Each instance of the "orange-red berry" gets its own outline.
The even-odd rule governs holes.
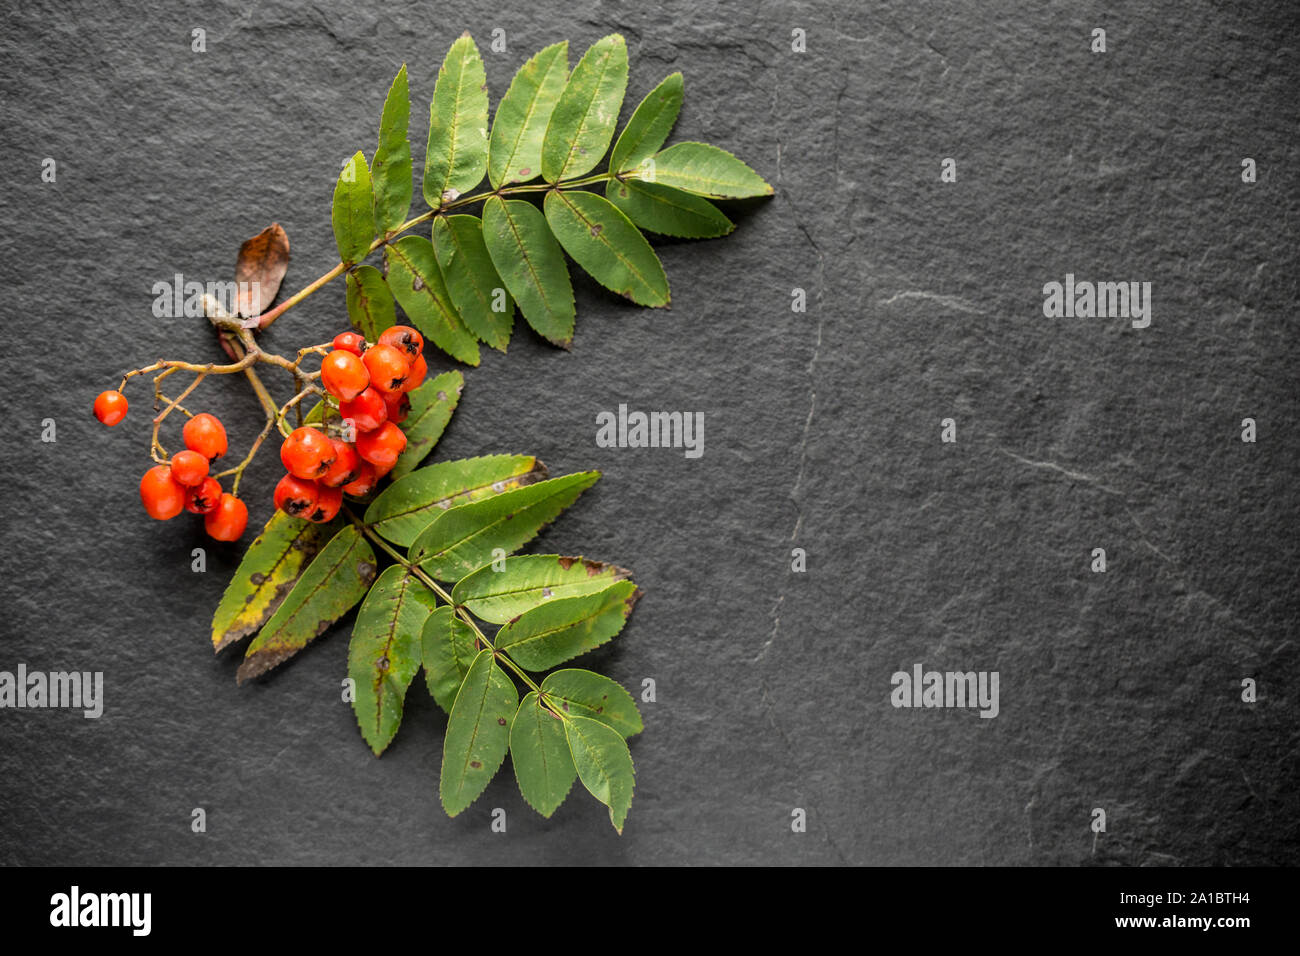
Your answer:
[[[201,484],[208,475],[209,471],[209,460],[201,454],[189,449],[175,453],[171,460],[172,477],[181,484],[187,486],[195,486]]]
[[[157,520],[167,520],[176,516],[184,508],[186,496],[186,488],[176,481],[169,466],[159,464],[149,469],[142,478],[139,487],[142,504],[149,516]]]
[[[318,478],[328,470],[334,459],[334,450],[329,438],[320,430],[304,426],[296,429],[284,440],[281,449],[281,459],[285,469],[297,478],[310,480]]]
[[[379,471],[381,469],[385,472],[393,466],[406,445],[407,441],[405,433],[392,422],[385,422],[382,426],[372,431],[358,434],[356,442],[357,453]]]
[[[364,497],[372,491],[378,479],[373,466],[369,462],[361,461],[359,473],[356,479],[343,487],[343,491],[347,494],[354,497]]]
[[[185,507],[187,511],[197,514],[208,514],[217,509],[223,492],[220,483],[214,477],[207,477],[199,484],[186,489],[186,496]]]
[[[334,349],[347,351],[359,356],[364,352],[367,346],[366,340],[360,333],[353,331],[347,331],[337,334],[331,344]]]
[[[381,333],[376,344],[385,344],[395,347],[404,352],[410,362],[422,353],[424,341],[421,335],[416,329],[402,325],[395,325]]]
[[[357,432],[371,431],[383,424],[388,418],[385,396],[372,387],[366,389],[350,401],[341,402],[339,408],[340,415],[346,420],[351,420]]]
[[[234,541],[240,538],[246,529],[248,518],[247,507],[243,501],[228,493],[222,493],[216,508],[205,516],[205,529],[209,536],[218,541]]]
[[[287,474],[278,483],[274,492],[274,501],[275,507],[294,517],[304,517],[315,508],[319,497],[320,489],[314,481],[306,480]]]
[[[426,361],[422,353],[412,362],[410,372],[405,382],[402,387],[401,391],[406,392],[410,392],[424,382],[428,369]]]
[[[403,392],[383,394],[386,409],[387,419],[398,425],[407,418],[411,405],[409,396]]]
[[[322,363],[321,372],[321,383],[328,392],[343,401],[351,401],[370,384],[369,373],[361,358],[352,352],[343,350],[334,350],[326,355]]]
[[[189,419],[183,428],[182,437],[187,448],[198,453],[210,460],[220,457],[227,451],[227,436],[224,427],[218,418],[208,413],[201,413]]]
[[[326,472],[318,480],[319,485],[329,488],[337,488],[352,482],[358,475],[361,467],[362,461],[351,444],[336,438],[331,438],[331,442],[334,448],[335,458],[334,462]]]
[[[94,414],[100,422],[107,426],[115,426],[124,418],[128,410],[128,401],[121,392],[114,390],[107,390],[97,396],[94,403]]]
[[[410,372],[410,362],[405,352],[391,345],[381,343],[377,344],[366,351],[361,359],[369,373],[370,384],[381,392],[400,391]]]
[[[316,506],[307,517],[311,522],[322,523],[327,522],[336,517],[342,507],[343,493],[342,488],[320,487]]]

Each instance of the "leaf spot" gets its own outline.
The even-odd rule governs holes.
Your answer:
[[[446,401],[448,396],[445,391],[439,390],[437,393],[437,397],[439,401]]]
[[[499,493],[503,491],[505,486],[504,481],[499,481],[493,482],[492,487],[493,491]]]
[[[528,167],[523,167],[519,169],[519,174],[526,177],[531,175],[531,169]]]
[[[388,670],[390,663],[388,657],[381,657],[377,662],[378,669],[384,671]]]
[[[602,224],[597,223],[590,226],[590,232],[592,236],[599,236],[603,228]]]
[[[263,584],[267,581],[267,575],[261,572],[253,572],[250,576],[251,583],[259,586]]]
[[[498,725],[505,726],[508,722],[502,717],[498,717]]]
[[[422,277],[418,274],[414,276],[412,283],[412,287],[414,291],[421,291],[424,287],[424,282]]]
[[[316,629],[316,636],[320,636],[328,630],[331,624],[330,620],[320,620]]]
[[[543,598],[548,598],[552,597],[552,591],[550,587],[543,587],[541,594],[542,593]]]
[[[474,769],[482,769],[482,762],[475,760],[470,762],[470,766]]]
[[[452,187],[443,192],[442,199],[444,203],[450,202],[455,200],[460,196],[460,192]]]

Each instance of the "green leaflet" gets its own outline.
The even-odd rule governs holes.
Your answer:
[[[551,705],[570,715],[586,717],[605,723],[626,738],[641,732],[643,728],[642,720],[631,694],[619,684],[608,677],[583,669],[564,669],[551,672],[541,684],[542,693]]]
[[[682,142],[674,145],[656,154],[639,165],[636,171],[637,178],[703,196],[717,198],[744,198],[771,195],[774,190],[755,171],[732,154],[718,147],[698,142]]]
[[[552,183],[585,175],[599,163],[613,137],[628,78],[628,58],[625,40],[620,34],[612,34],[597,41],[584,54],[570,76],[551,115],[543,141],[541,164],[543,179]]]
[[[544,203],[546,220],[562,247],[580,266],[605,287],[641,305],[656,307],[667,306],[670,301],[668,282],[658,257],[645,239],[624,213],[606,199],[591,192],[551,190],[547,192]]]
[[[542,144],[551,115],[564,87],[568,72],[568,40],[547,47],[536,54],[519,69],[497,108],[489,142],[488,182],[495,188],[511,183],[529,181],[541,173]]]
[[[478,342],[462,323],[452,304],[430,241],[418,236],[405,236],[385,246],[385,258],[388,268],[387,283],[394,297],[425,338],[453,357],[472,366],[477,366],[480,360]]]
[[[611,153],[609,169],[616,173],[633,168],[661,148],[676,121],[683,101],[684,81],[681,72],[674,72],[648,93],[636,109],[617,141]]]
[[[518,698],[513,681],[495,664],[492,651],[485,649],[476,656],[457,695],[451,710],[444,740],[443,757],[439,786],[440,799],[447,814],[453,817],[468,807],[482,793],[503,762],[509,746],[509,725],[517,708]]]
[[[430,694],[444,711],[450,712],[460,687],[479,649],[477,638],[470,626],[458,617],[450,606],[443,605],[433,612],[426,621],[422,637],[422,656],[427,686]]]
[[[453,303],[467,328],[479,339],[494,348],[505,352],[513,327],[514,303],[497,272],[485,246],[481,219],[470,215],[453,215],[436,217],[432,230],[432,240],[436,256]]]
[[[440,580],[454,582],[492,560],[496,549],[511,553],[533,538],[601,476],[596,470],[562,476],[512,490],[450,509],[437,516],[419,535],[409,549],[409,560]]]
[[[263,627],[282,603],[307,566],[338,529],[338,523],[321,525],[290,517],[278,509],[246,551],[217,608],[212,623],[212,641],[216,652]]]
[[[384,238],[404,222],[409,211],[413,192],[411,151],[408,136],[410,106],[406,65],[403,64],[391,86],[383,107],[378,144],[371,167],[375,227],[377,234]]]
[[[347,264],[359,262],[368,254],[374,236],[374,216],[370,177],[364,154],[359,150],[344,167],[339,176],[333,196],[332,215],[333,230],[341,260]]]
[[[634,767],[625,740],[619,733],[603,723],[584,717],[571,717],[564,722],[570,751],[579,777],[586,789],[602,803],[609,807],[610,820],[620,835],[632,800],[634,785]]]
[[[680,238],[712,238],[729,234],[735,225],[719,210],[707,200],[689,193],[656,184],[632,180],[622,181],[610,180],[605,187],[605,196],[637,226],[648,231]]]
[[[494,196],[485,201],[483,209],[483,237],[486,248],[501,279],[519,305],[521,313],[532,328],[553,344],[568,348],[572,343],[575,315],[574,295],[562,249],[551,232],[542,213],[530,203],[519,200],[506,201]]]
[[[641,593],[631,581],[621,581],[596,594],[557,599],[527,611],[500,629],[495,638],[496,649],[505,652],[523,668],[536,672],[547,670],[605,643],[620,632]]]
[[[467,609],[482,620],[503,625],[526,611],[555,599],[598,593],[618,581],[628,578],[631,572],[614,565],[561,555],[521,555],[506,558],[500,569],[494,564],[483,567],[459,581],[451,594],[454,603]]]
[[[543,816],[549,818],[565,799],[577,775],[568,744],[563,721],[542,706],[536,692],[529,692],[520,704],[510,727],[510,751],[517,783],[524,800]]]
[[[346,300],[349,317],[353,327],[373,343],[384,330],[396,324],[394,300],[381,272],[375,267],[362,264],[346,273]]]
[[[382,754],[400,727],[406,693],[422,662],[422,636],[426,620],[436,606],[436,598],[427,587],[400,565],[392,565],[381,574],[370,590],[359,610],[349,646],[348,675],[355,683],[353,707],[363,737],[376,755]]]
[[[391,484],[367,508],[364,521],[386,539],[403,547],[409,546],[430,523],[451,508],[492,495],[538,482],[547,476],[546,466],[532,456],[514,455],[495,455],[440,462],[414,471]]]
[[[285,599],[250,645],[237,673],[238,683],[259,676],[300,651],[363,598],[377,573],[376,559],[372,548],[354,525],[345,525],[316,556]]]
[[[407,444],[390,473],[394,480],[410,474],[433,449],[448,424],[457,405],[464,386],[464,376],[456,369],[426,381],[408,394],[411,406],[407,419],[400,426],[407,436]]]
[[[478,48],[467,31],[452,44],[439,71],[430,108],[430,122],[423,182],[423,194],[429,206],[436,209],[470,190],[482,181],[487,168],[488,148],[488,98],[485,72]]]

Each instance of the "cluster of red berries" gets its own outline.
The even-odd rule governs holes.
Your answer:
[[[206,532],[217,541],[234,541],[241,537],[247,525],[248,513],[246,505],[232,494],[224,492],[218,480],[209,474],[211,462],[227,451],[227,437],[223,424],[208,412],[191,417],[184,426],[182,436],[187,449],[173,455],[169,464],[155,465],[144,474],[139,485],[142,503],[147,513],[156,520],[169,520],[184,510],[204,516]],[[111,389],[100,394],[94,402],[94,414],[104,425],[113,426],[122,421],[128,411],[128,402],[121,392]]]
[[[340,416],[351,425],[352,442],[331,436],[316,427],[304,426],[296,429],[283,441],[280,459],[288,472],[275,487],[275,506],[290,515],[318,522],[330,522],[339,512],[344,494],[360,498],[370,493],[378,481],[392,469],[406,445],[406,435],[397,425],[405,419],[411,406],[407,393],[422,384],[428,372],[423,353],[423,338],[417,330],[406,326],[395,326],[384,331],[373,345],[351,330],[337,335],[321,366],[321,386],[338,401]]]

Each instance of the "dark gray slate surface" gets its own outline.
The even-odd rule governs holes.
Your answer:
[[[619,4],[321,3],[198,4],[150,14],[102,3],[15,3],[0,34],[6,414],[0,668],[104,670],[107,711],[97,722],[59,711],[0,711],[0,863],[479,863],[1232,864],[1297,862],[1297,338],[1297,22],[1287,4],[1164,2],[1137,11],[1101,4]],[[599,466],[607,477],[536,545],[628,564],[648,592],[623,637],[590,658],[630,688],[652,676],[659,693],[633,746],[639,789],[622,839],[583,793],[545,822],[521,803],[508,768],[468,813],[449,821],[435,801],[444,716],[418,692],[391,752],[374,760],[339,697],[350,619],[264,683],[235,687],[236,658],[212,660],[206,626],[239,552],[207,543],[193,522],[149,523],[135,499],[147,441],[146,403],[111,433],[89,417],[90,400],[125,368],[161,356],[218,356],[203,322],[152,318],[150,286],[177,273],[224,279],[239,241],[277,219],[293,240],[292,290],[335,261],[327,205],[339,163],[359,146],[372,151],[383,92],[400,62],[409,62],[418,127],[445,47],[466,28],[484,46],[500,26],[510,50],[486,57],[493,102],[531,51],[566,36],[578,50],[612,29],[629,38],[633,104],[669,70],[685,72],[688,100],[674,137],[721,143],[776,184],[777,197],[744,210],[733,238],[661,247],[674,292],[671,312],[634,310],[581,278],[575,351],[548,349],[526,332],[474,372],[440,455],[535,452],[559,472]],[[999,670],[1001,715],[890,707],[890,673],[918,662],[943,670]],[[706,453],[596,448],[594,416],[618,405],[705,412]],[[1118,319],[1044,319],[1041,287],[1065,276],[1154,283],[1153,323],[1142,331]],[[279,323],[267,339],[283,350],[328,336],[344,322],[341,287],[329,289]],[[202,393],[244,443],[256,432],[258,410],[240,382],[216,381]],[[256,522],[265,519],[277,466],[268,454],[247,480]],[[207,573],[189,571],[194,546],[210,546]],[[788,571],[793,546],[808,549],[808,573]],[[1109,572],[1088,571],[1091,548],[1107,548]],[[1089,32],[1107,28],[1109,52],[1089,53]],[[491,808],[507,810],[508,834],[489,832]],[[958,443],[939,443],[943,417],[958,420]],[[939,183],[939,162],[957,159],[958,183]],[[1259,702],[1240,701],[1241,678],[1259,680]],[[1245,416],[1259,421],[1257,444],[1238,440]],[[1259,162],[1259,182],[1241,183],[1241,158]],[[207,810],[208,833],[190,833],[192,808]],[[807,809],[808,833],[791,833],[793,807]],[[190,52],[192,28],[207,29],[207,53]],[[57,159],[57,183],[40,182],[42,158]],[[1107,810],[1107,833],[1089,831],[1092,808]],[[807,290],[808,312],[791,312],[791,288]],[[789,50],[794,27],[807,30],[807,54]],[[57,420],[57,443],[39,441],[44,418]]]

